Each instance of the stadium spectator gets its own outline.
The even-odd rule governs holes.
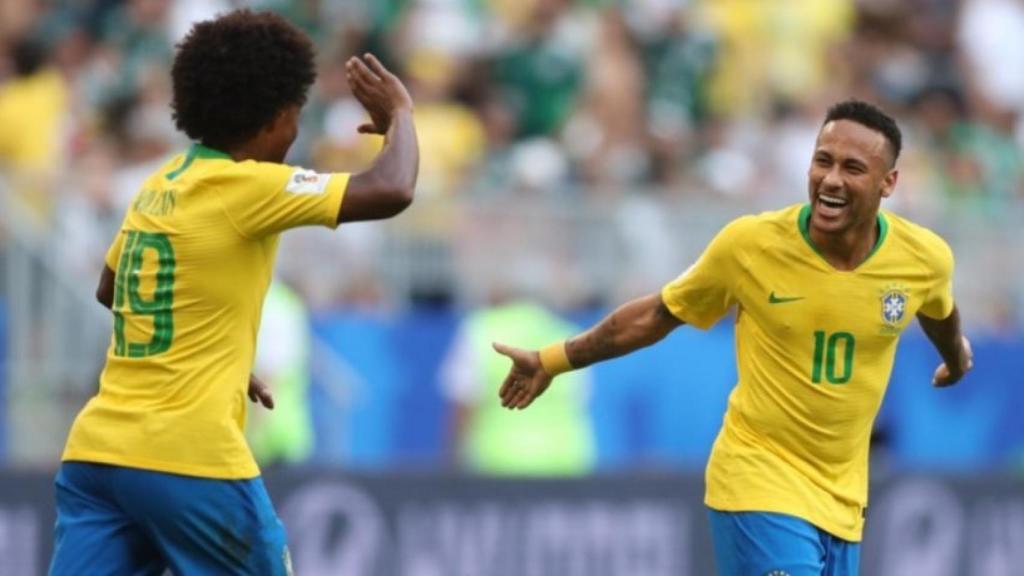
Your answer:
[[[492,352],[491,343],[496,338],[530,347],[538,347],[550,341],[564,339],[576,331],[575,327],[533,300],[514,296],[516,281],[504,283],[492,293],[492,304],[469,312],[462,321],[441,368],[442,389],[450,403],[449,446],[455,464],[470,472],[492,475],[579,475],[592,471],[595,463],[595,445],[587,407],[587,372],[574,373],[539,410],[518,417],[505,411],[494,401],[509,363]]]
[[[314,443],[312,418],[309,398],[311,339],[308,313],[304,302],[284,280],[277,278],[271,284],[264,302],[253,372],[275,398],[274,410],[250,412],[246,432],[248,443],[258,464],[264,468],[271,465],[291,465],[304,463],[312,453]]]
[[[37,41],[27,37],[15,42],[10,52],[12,74],[10,80],[0,86],[0,167],[5,167],[12,189],[31,209],[30,216],[34,216],[42,222],[49,222],[54,194],[54,180],[58,174],[64,154],[60,145],[62,124],[68,109],[67,85],[61,73],[50,65],[46,48]]]

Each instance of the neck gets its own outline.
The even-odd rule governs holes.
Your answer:
[[[228,154],[231,156],[234,161],[239,162],[248,160],[261,161],[266,161],[265,155],[260,148],[250,141],[224,150]]]
[[[279,163],[283,162],[283,158],[277,158],[275,154],[271,153],[265,145],[258,138],[254,138],[231,147],[221,148],[215,148],[229,155],[234,161],[239,162],[250,160],[261,162],[274,162]]]
[[[810,238],[821,255],[836,269],[848,271],[856,268],[868,258],[877,244],[879,236],[878,220],[877,216],[867,222],[835,234],[823,232],[811,226],[809,230]]]

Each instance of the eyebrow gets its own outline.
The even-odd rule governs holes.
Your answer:
[[[866,169],[870,169],[870,161],[857,157],[845,157],[840,162],[845,165],[849,165],[853,164],[859,167]],[[833,153],[825,149],[817,148],[813,154],[812,159],[816,159],[820,157],[826,157],[829,159],[836,159]]]

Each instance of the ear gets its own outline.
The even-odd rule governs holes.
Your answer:
[[[266,133],[270,133],[276,131],[281,123],[290,122],[297,116],[299,111],[298,108],[286,107],[278,112],[271,120],[271,121],[264,126],[261,131]]]
[[[261,131],[266,133],[270,133],[275,131],[281,123],[285,121],[287,117],[288,109],[282,109],[265,125]]]
[[[895,188],[898,179],[899,171],[893,167],[883,178],[881,185],[881,194],[882,198],[887,198],[891,196]]]

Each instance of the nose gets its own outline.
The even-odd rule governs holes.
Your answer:
[[[834,166],[826,172],[822,181],[822,186],[829,189],[836,189],[842,187],[843,183],[838,166]]]

